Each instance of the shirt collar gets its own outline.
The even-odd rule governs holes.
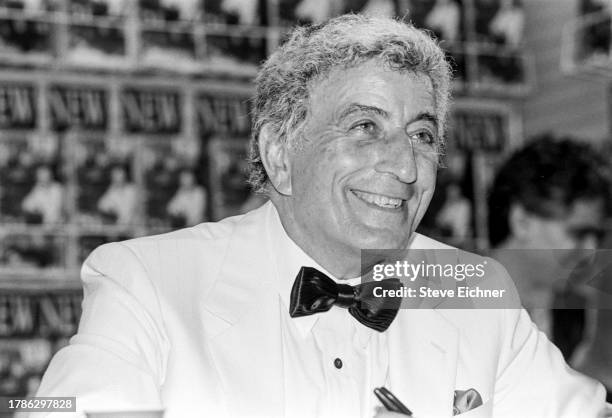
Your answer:
[[[268,224],[269,242],[271,243],[272,253],[275,260],[277,272],[277,287],[280,297],[285,309],[289,310],[290,302],[290,295],[296,277],[299,271],[302,266],[311,267],[315,268],[337,282],[339,282],[334,276],[321,266],[300,248],[287,234],[280,220],[277,210],[271,202],[267,202],[271,207],[269,211]],[[319,318],[319,314],[315,314],[302,317],[292,318],[301,335],[304,336],[308,334]],[[353,285],[359,284],[361,280],[360,277],[348,280],[343,280],[342,283]]]

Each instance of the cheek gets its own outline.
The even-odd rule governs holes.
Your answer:
[[[418,183],[420,184],[423,189],[432,194],[435,188],[437,173],[437,159],[435,163],[429,159],[421,159],[417,164]]]

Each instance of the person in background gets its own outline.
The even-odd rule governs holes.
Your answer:
[[[36,170],[36,182],[31,190],[22,202],[22,209],[26,215],[26,219],[34,220],[37,224],[39,220],[42,224],[57,224],[62,220],[63,202],[63,188],[61,184],[53,179],[53,174],[50,167],[41,164]]]
[[[542,331],[553,338],[553,327],[551,309],[557,285],[564,286],[562,274],[573,262],[570,250],[585,250],[597,248],[601,236],[610,190],[610,186],[603,161],[591,146],[568,139],[559,139],[547,135],[534,139],[525,146],[513,153],[500,168],[493,182],[488,201],[490,243],[495,249],[491,255],[510,269],[523,303],[531,313],[534,321]],[[566,318],[564,327],[581,326]],[[564,250],[557,253],[537,250]],[[558,260],[559,255],[566,259]],[[511,251],[507,250],[530,250],[526,251]]]
[[[612,402],[612,267],[610,255],[610,234],[604,244],[605,250],[598,253],[598,258],[593,264],[596,268],[591,270],[587,281],[573,293],[579,296],[586,293],[586,313],[587,325],[580,342],[572,353],[569,364],[577,370],[602,382],[607,391],[606,402]],[[575,309],[568,312],[576,313]]]
[[[196,183],[196,179],[194,173],[190,170],[183,170],[179,175],[179,186],[176,193],[169,202],[167,206],[167,211],[171,217],[175,218],[174,224],[180,226],[193,226],[199,224],[204,220],[204,216],[206,209],[206,190],[201,186]]]

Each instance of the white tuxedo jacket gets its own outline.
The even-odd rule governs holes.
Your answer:
[[[283,376],[278,301],[268,228],[276,214],[273,206],[269,203],[248,214],[163,235],[104,245],[93,252],[84,265],[82,274],[85,296],[78,334],[53,359],[43,379],[38,396],[76,396],[78,410],[166,408],[166,417],[284,416]],[[533,325],[524,310],[464,310],[401,310],[388,331],[389,367],[388,387],[419,417],[452,416],[454,390],[477,389],[484,405],[460,416],[471,417],[591,417],[604,407],[604,387],[568,368],[557,349]],[[450,248],[417,233],[410,248]]]

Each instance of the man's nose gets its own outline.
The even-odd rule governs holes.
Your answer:
[[[391,136],[384,141],[381,141],[379,151],[377,157],[378,160],[375,166],[377,172],[389,174],[395,177],[400,181],[409,184],[416,182],[418,178],[417,156],[415,148],[407,135],[402,131]]]

